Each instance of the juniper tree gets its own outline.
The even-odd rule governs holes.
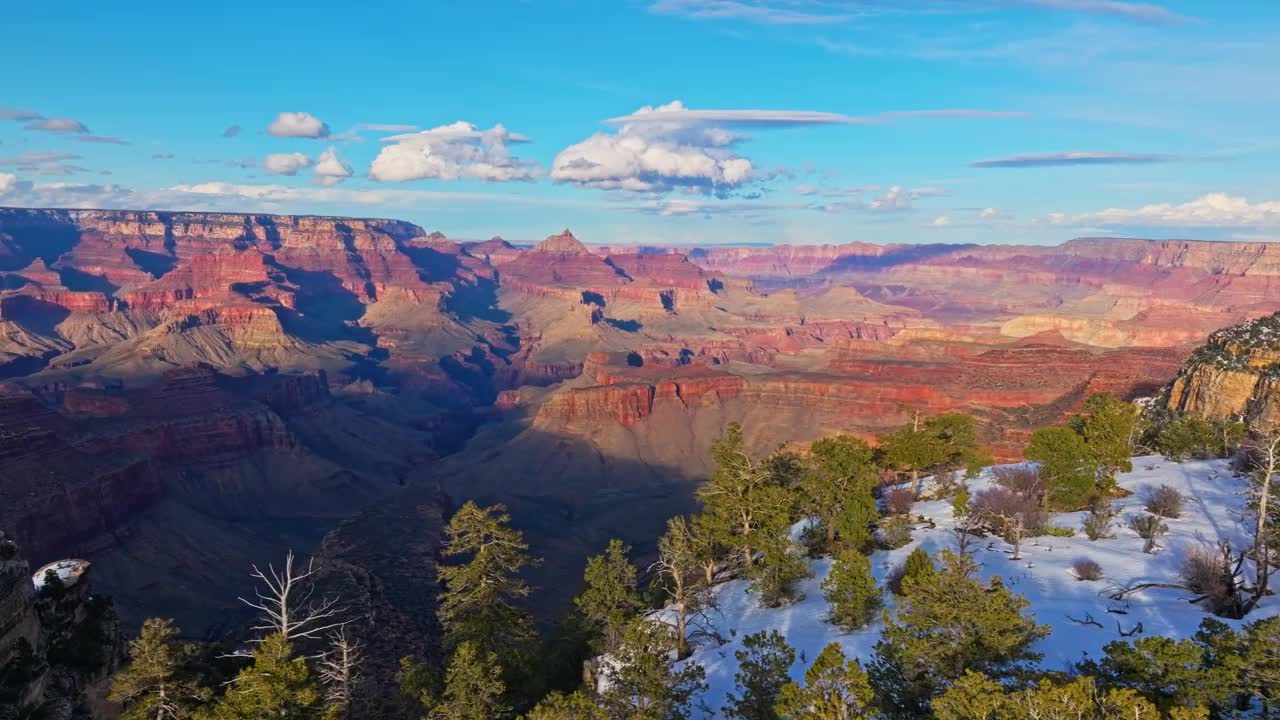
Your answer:
[[[702,573],[704,586],[709,588],[714,584],[716,572],[731,539],[731,531],[723,517],[705,512],[693,517],[690,522],[691,538],[695,555]]]
[[[1040,464],[1040,471],[1047,484],[1046,502],[1058,508],[1075,509],[1084,505],[1094,493],[1097,487],[1098,466],[1088,446],[1080,435],[1071,429],[1064,427],[1038,429],[1032,436],[1023,453],[1027,458]]]
[[[1223,706],[1238,687],[1237,673],[1232,664],[1210,662],[1210,654],[1205,646],[1193,640],[1174,640],[1167,637],[1154,636],[1139,639],[1133,642],[1113,641],[1104,646],[1102,660],[1083,663],[1079,668],[1082,673],[1094,675],[1105,687],[1131,689],[1153,703],[1164,713],[1176,708]]]
[[[184,720],[193,716],[197,708],[209,701],[212,694],[209,689],[201,687],[183,665],[177,641],[178,631],[171,620],[152,618],[145,621],[138,637],[130,643],[129,664],[114,677],[109,699],[123,705],[122,720]]]
[[[690,614],[696,612],[700,603],[698,547],[691,523],[681,515],[669,519],[666,532],[660,539],[658,545],[658,558],[649,569],[657,572],[657,579],[666,595],[667,604],[675,609],[675,622],[674,627],[677,644],[677,655],[680,660],[690,655],[688,625]]]
[[[518,574],[532,563],[522,533],[510,527],[510,518],[503,505],[482,508],[469,500],[453,516],[447,529],[443,555],[449,559],[464,559],[459,564],[441,565],[439,575],[445,587],[439,598],[438,616],[444,631],[446,648],[452,649],[467,641],[475,643],[477,651],[507,658],[524,651],[535,637],[531,617],[520,605],[530,590]]]
[[[856,659],[847,661],[838,643],[831,643],[825,647],[805,674],[804,686],[794,682],[787,683],[779,692],[779,700],[775,708],[778,716],[786,720],[853,720],[876,717],[873,706],[874,694],[867,675]]]
[[[912,587],[927,584],[931,582],[937,571],[932,559],[924,548],[918,546],[909,554],[900,567],[900,571],[895,571],[893,579],[890,583],[890,590],[896,595],[903,595],[906,591],[908,578],[913,581]]]
[[[889,715],[917,717],[927,709],[929,701],[968,669],[997,676],[1020,662],[1040,657],[1029,648],[1049,631],[1024,614],[1029,605],[1023,597],[1012,595],[998,578],[984,585],[970,577],[972,561],[944,550],[940,555],[941,567],[935,576],[924,581],[913,578],[904,581],[904,597],[895,616],[887,622],[870,665],[871,677]]]
[[[605,710],[589,697],[581,692],[575,692],[568,694],[554,692],[545,698],[522,719],[525,720],[610,720]]]
[[[769,466],[754,458],[746,451],[740,423],[729,423],[724,434],[712,447],[711,454],[715,466],[709,480],[697,490],[706,512],[716,517],[715,528],[729,535],[725,542],[738,548],[744,566],[749,570],[754,566],[754,553],[757,549],[761,525],[766,516],[789,511],[791,499],[786,488],[780,487]]]
[[[239,672],[212,714],[213,720],[305,720],[317,717],[323,708],[323,695],[305,658],[295,656],[291,645],[281,634],[273,634],[262,640],[253,653],[253,664]]]
[[[637,571],[628,558],[630,548],[620,540],[614,539],[609,542],[606,553],[589,558],[584,574],[585,589],[574,599],[575,604],[584,617],[600,635],[602,652],[609,652],[615,647],[627,622],[643,607],[637,588]]]
[[[606,685],[601,700],[610,720],[689,720],[693,695],[706,688],[704,671],[700,665],[690,663],[677,671],[672,655],[676,642],[670,626],[635,620],[627,627],[618,648],[612,656],[614,660],[604,671]]]
[[[788,526],[783,518],[774,517],[758,530],[757,539],[762,559],[747,572],[752,581],[748,591],[758,594],[762,607],[777,607],[795,599],[797,582],[813,576],[812,569],[797,544],[791,538]]]
[[[795,653],[778,631],[763,631],[743,637],[743,649],[735,652],[738,668],[735,678],[735,689],[727,697],[727,705],[721,710],[726,717],[738,720],[780,720],[775,708],[782,687],[789,682],[789,672],[796,659]]]
[[[919,478],[922,471],[940,463],[945,459],[947,450],[945,442],[925,426],[918,413],[913,414],[913,419],[890,434],[878,438],[877,442],[887,466],[910,474],[912,497],[919,496]]]
[[[808,512],[819,517],[826,534],[827,551],[833,551],[838,533],[844,544],[857,548],[865,547],[870,539],[870,528],[879,515],[872,491],[877,481],[873,450],[865,441],[849,436],[840,435],[821,439],[812,445],[800,488]]]
[[[831,608],[830,617],[832,622],[847,630],[854,630],[865,626],[873,620],[883,605],[882,594],[871,574],[870,562],[864,555],[854,550],[845,550],[837,556],[822,584],[825,598]]]
[[[1076,424],[1103,481],[1113,484],[1115,475],[1120,472],[1132,471],[1131,457],[1134,453],[1139,409],[1135,404],[1120,400],[1109,393],[1097,393],[1089,396],[1084,403],[1085,416],[1077,419]]]

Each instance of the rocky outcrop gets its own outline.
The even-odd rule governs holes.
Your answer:
[[[104,681],[118,667],[123,658],[125,646],[119,622],[109,600],[91,594],[89,563],[82,561],[64,561],[55,568],[46,565],[32,574],[29,564],[18,554],[19,546],[0,532],[0,719],[35,717],[63,720],[91,717],[87,692],[91,686]],[[45,572],[49,567],[60,580],[46,583]]]
[[[1280,313],[1214,332],[1205,344],[1194,352],[1167,390],[1165,401],[1168,410],[1209,419],[1236,418],[1264,426],[1280,420]]]

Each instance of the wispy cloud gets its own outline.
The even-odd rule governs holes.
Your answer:
[[[238,136],[241,131],[241,126],[237,124],[233,124],[224,129],[222,136],[225,138],[230,138]]]
[[[1047,221],[1054,225],[1137,226],[1190,227],[1280,227],[1280,201],[1253,202],[1247,198],[1223,193],[1211,193],[1180,204],[1165,203],[1148,205],[1136,208],[1111,208],[1099,211],[1079,214],[1055,213],[1048,216]]]
[[[1126,0],[992,0],[985,2],[973,0],[803,0],[655,0],[649,6],[649,12],[704,20],[724,20],[766,25],[829,25],[846,23],[854,19],[880,15],[923,14],[949,13],[956,14],[984,14],[1010,8],[1018,8],[1106,17],[1147,24],[1167,24],[1191,20],[1159,4]]]
[[[845,23],[854,15],[831,8],[830,4],[817,2],[800,5],[782,0],[658,0],[649,6],[649,11],[656,14],[675,15],[697,19],[733,20],[766,25],[812,25]]]
[[[1110,16],[1130,20],[1146,23],[1165,24],[1185,21],[1189,19],[1174,12],[1163,6],[1144,2],[1124,2],[1117,0],[1010,0],[1011,3],[1042,9]]]
[[[14,108],[0,107],[0,119],[24,122],[41,119],[43,116],[39,113],[31,111]]]
[[[1037,154],[1025,154],[982,160],[970,163],[970,167],[979,168],[1036,168],[1070,166],[1103,165],[1145,165],[1178,162],[1182,159],[1175,155],[1084,151],[1068,151],[1064,152]]]
[[[86,134],[90,132],[88,127],[78,120],[67,118],[42,118],[26,123],[24,129],[57,133],[81,133]]]
[[[131,145],[130,141],[118,137],[100,136],[89,134],[75,136],[78,141],[85,142],[102,144]]]

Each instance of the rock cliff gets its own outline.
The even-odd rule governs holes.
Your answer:
[[[1167,391],[1166,405],[1169,410],[1209,419],[1238,418],[1254,424],[1268,425],[1280,420],[1280,313],[1214,332],[1205,345],[1194,351]]]

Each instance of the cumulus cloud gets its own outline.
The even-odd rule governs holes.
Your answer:
[[[233,124],[224,129],[222,136],[225,138],[231,138],[240,134],[242,128],[237,124]]]
[[[508,145],[528,142],[528,137],[508,131],[501,123],[487,130],[481,130],[471,123],[460,121],[419,132],[391,136],[382,140],[388,145],[383,147],[371,165],[368,176],[375,181],[398,182],[421,179],[455,180],[465,178],[493,181],[531,180],[540,172],[535,163],[512,157]]]
[[[1062,152],[1039,154],[1024,154],[978,161],[970,163],[970,167],[979,168],[1032,168],[1091,165],[1155,164],[1177,162],[1181,159],[1174,155],[1088,151],[1068,151]]]
[[[630,115],[608,121],[620,125],[616,133],[598,133],[560,152],[554,160],[551,174],[552,180],[602,189],[644,192],[664,192],[678,188],[701,192],[724,194],[742,185],[754,176],[753,163],[731,148],[744,138],[728,127],[734,123],[764,125],[788,122],[784,114],[764,111],[693,111],[676,101],[663,106],[642,108]],[[790,122],[815,123],[817,119],[807,114],[790,114]]]
[[[6,194],[13,190],[17,185],[17,176],[11,173],[0,173],[0,195]]]
[[[352,175],[351,166],[339,157],[335,148],[330,147],[321,154],[315,164],[314,173],[320,183],[324,185],[333,185]]]
[[[90,133],[89,128],[79,121],[68,118],[40,118],[27,123],[24,129],[60,133]]]
[[[1090,213],[1076,214],[1055,213],[1048,216],[1049,223],[1060,225],[1202,227],[1249,227],[1280,226],[1280,201],[1251,202],[1248,198],[1222,193],[1210,193],[1181,204],[1164,203],[1147,205],[1134,209],[1112,208]]]
[[[314,138],[324,138],[329,136],[330,130],[328,125],[307,112],[281,112],[267,128],[268,134],[279,137]]]
[[[931,227],[940,228],[950,226],[952,222],[949,216],[937,216],[930,224]]]
[[[265,160],[263,166],[267,171],[275,174],[292,176],[297,174],[300,170],[310,167],[314,162],[309,157],[301,153],[274,153],[268,155]]]

